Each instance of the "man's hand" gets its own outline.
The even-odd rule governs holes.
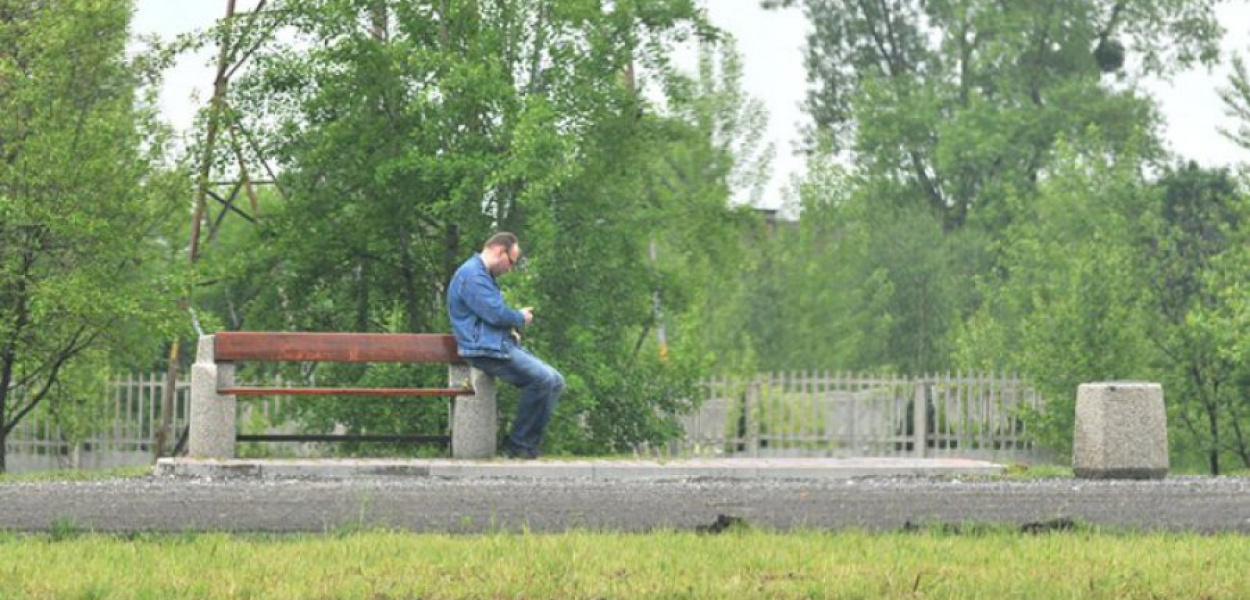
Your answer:
[[[525,307],[520,309],[520,311],[524,316],[524,323],[528,326],[532,322],[533,318],[533,311],[532,307]]]

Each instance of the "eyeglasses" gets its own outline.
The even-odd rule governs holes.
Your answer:
[[[512,257],[512,249],[517,246],[513,246],[505,251],[505,255],[509,261],[508,270],[517,269],[523,269],[526,263],[525,258],[521,255],[518,248],[518,257],[514,260]]]

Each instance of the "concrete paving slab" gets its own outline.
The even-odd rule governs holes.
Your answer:
[[[850,458],[837,459],[838,463],[834,469],[823,459],[763,459],[755,477],[762,479],[838,479],[867,476],[942,476],[965,475],[994,475],[1003,473],[1004,465],[983,461],[951,458],[933,459],[898,458]]]
[[[704,461],[689,460],[660,462],[652,461],[602,461],[594,467],[594,478],[598,480],[639,480],[704,478],[733,479],[754,478],[756,469],[754,465],[743,463],[739,465],[727,465]]]
[[[430,465],[430,476],[445,478],[513,478],[548,479],[589,478],[593,473],[593,467],[589,462],[575,461],[566,462],[544,461],[441,461]]]
[[[1004,465],[986,461],[954,458],[768,458],[678,459],[671,460],[547,459],[532,461],[503,460],[399,459],[210,459],[162,458],[155,467],[154,474],[162,476],[222,479],[235,478],[278,479],[424,478],[463,479],[489,478],[623,480],[707,479],[805,479],[822,480],[880,476],[923,476],[992,475],[1003,473]]]

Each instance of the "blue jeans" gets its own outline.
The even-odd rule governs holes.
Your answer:
[[[507,441],[513,446],[536,454],[541,444],[544,432],[565,386],[564,378],[558,371],[519,346],[509,343],[509,360],[486,357],[466,357],[465,359],[472,367],[521,388],[521,395],[512,429]]]

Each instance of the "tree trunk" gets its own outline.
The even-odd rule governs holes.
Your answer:
[[[6,424],[8,417],[8,403],[15,359],[16,330],[13,338],[0,356],[0,473],[4,473],[6,469],[5,464],[5,446],[8,431]]]
[[[1230,419],[1235,447],[1235,452],[1242,462],[1243,468],[1250,468],[1250,447],[1247,443],[1246,435],[1241,426],[1242,420],[1242,415],[1237,409],[1237,400],[1233,399],[1229,404]]]
[[[374,2],[370,9],[370,22],[371,33],[374,38],[384,43],[389,41],[389,23],[388,14],[385,2]]]
[[[1207,407],[1208,424],[1211,436],[1211,445],[1209,455],[1209,466],[1211,475],[1216,476],[1220,475],[1219,455],[1220,449],[1218,423],[1218,406],[1208,402]]]
[[[459,246],[460,239],[458,225],[454,223],[449,223],[446,228],[445,235],[444,274],[444,290],[448,286],[459,264],[459,255],[460,251]]]
[[[1236,441],[1236,450],[1238,455],[1242,461],[1243,468],[1250,469],[1250,447],[1247,443],[1238,421],[1234,419],[1233,424],[1234,433]]]
[[[357,292],[356,297],[356,332],[370,332],[369,323],[370,292],[369,288],[370,282],[369,263],[368,259],[362,256],[357,258],[356,279]]]
[[[154,461],[160,458],[166,454],[173,429],[174,398],[176,393],[177,373],[177,367],[179,360],[179,341],[175,340],[171,343],[161,396],[161,417],[160,424],[157,434],[154,455]]]
[[[409,237],[405,235],[400,248],[400,256],[401,262],[400,269],[402,278],[408,333],[422,332],[424,319],[420,312],[421,305],[417,282],[416,264],[408,244]]]

